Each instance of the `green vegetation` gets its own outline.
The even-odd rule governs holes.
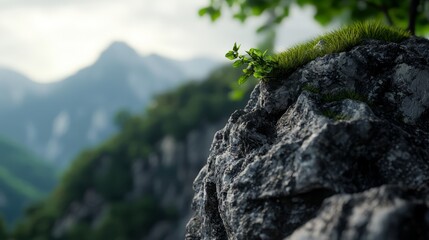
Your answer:
[[[313,93],[318,94],[320,93],[320,89],[310,84],[304,84],[306,85],[302,86],[302,90],[303,90]]]
[[[325,110],[321,113],[325,116],[336,121],[346,120],[350,119],[350,117],[343,114],[339,114],[331,110]]]
[[[8,231],[6,225],[1,217],[0,218],[0,239],[7,239],[8,237]]]
[[[257,79],[266,79],[270,78],[271,73],[274,69],[278,67],[278,63],[272,56],[266,55],[267,51],[262,52],[262,51],[258,49],[252,48],[248,51],[246,51],[247,55],[240,55],[238,51],[240,47],[235,43],[232,50],[228,51],[224,56],[230,60],[234,60],[233,67],[238,68],[242,68],[244,65],[244,69],[242,69],[242,75],[238,79],[238,84],[240,85],[245,83],[249,78],[253,76]]]
[[[109,211],[104,218],[100,226],[90,233],[86,232],[77,238],[70,238],[73,239],[86,239],[90,240],[95,239],[138,239],[145,235],[156,223],[163,220],[168,221],[175,220],[177,217],[175,213],[161,208],[155,199],[147,198],[142,198],[141,200],[129,202],[130,203],[117,203],[112,205]],[[74,234],[72,230],[72,234]],[[142,214],[135,214],[140,213]]]
[[[364,102],[370,104],[369,100],[364,96],[357,93],[357,92],[349,90],[343,90],[336,93],[332,93],[322,94],[320,89],[310,84],[305,84],[302,88],[303,90],[308,91],[312,93],[319,94],[321,94],[321,100],[325,103],[333,102],[348,99]]]
[[[291,0],[287,1],[281,0],[245,1],[239,0],[210,0],[209,5],[199,11],[200,15],[209,15],[213,21],[218,19],[221,15],[222,9],[226,6],[232,10],[235,18],[243,22],[249,17],[254,16],[258,17],[265,14],[268,20],[264,24],[259,30],[260,31],[273,28],[289,16],[290,9],[292,5],[297,5],[301,7],[311,6],[315,8],[316,12],[314,16],[315,20],[324,25],[334,22],[338,22],[349,23],[354,21],[375,20],[382,21],[391,26],[395,26],[408,29],[413,35],[415,31],[421,34],[429,32],[429,17],[427,14],[427,8],[428,0],[403,0],[399,1],[385,0]]]
[[[8,170],[3,167],[0,166],[0,178],[3,184],[9,185],[10,187],[23,194],[25,198],[31,199],[35,199],[39,198],[44,194],[37,189],[29,183],[24,181],[19,178],[18,178],[11,174]]]
[[[235,60],[232,67],[238,67],[247,66],[242,70],[244,74],[238,79],[238,83],[241,84],[245,83],[249,77],[253,76],[258,79],[264,78],[268,77],[270,73],[273,69],[277,67],[277,62],[270,56],[266,55],[267,51],[263,52],[258,49],[252,48],[247,52],[248,56],[239,54],[238,51],[240,47],[235,43],[232,50],[228,52],[225,56],[230,60]]]
[[[322,101],[325,102],[332,102],[339,101],[343,100],[348,99],[369,103],[369,101],[366,97],[359,94],[353,91],[344,90],[337,93],[333,93],[323,94],[322,97]]]
[[[160,201],[153,193],[148,192],[141,196],[130,197],[133,187],[133,165],[138,161],[142,161],[147,164],[149,154],[157,151],[160,139],[168,135],[182,141],[192,129],[201,128],[208,124],[216,122],[226,118],[236,109],[243,107],[247,100],[233,101],[226,97],[230,91],[230,79],[239,77],[240,71],[224,67],[211,74],[206,81],[198,82],[191,82],[172,91],[157,96],[152,103],[143,114],[135,116],[123,111],[118,114],[115,120],[120,130],[118,134],[96,148],[82,152],[75,160],[63,176],[59,185],[51,195],[46,199],[28,210],[26,216],[17,226],[12,234],[15,240],[40,239],[54,239],[51,234],[54,225],[58,219],[68,213],[72,203],[81,201],[90,189],[97,194],[104,200],[106,209],[96,226],[91,225],[92,219],[79,219],[62,239],[141,239],[153,225],[161,221],[165,221],[174,224],[177,219],[176,209],[169,207],[161,206]],[[175,168],[165,167],[150,172],[159,179],[170,182]]]
[[[3,138],[0,138],[0,188],[5,199],[5,203],[0,205],[0,209],[7,224],[10,226],[22,215],[24,208],[28,206],[29,203],[39,200],[46,194],[52,190],[57,180],[55,176],[56,172],[54,168],[50,166],[44,161],[36,157],[30,152],[18,145]]]
[[[368,104],[370,104],[369,100],[366,97],[359,94],[354,91],[347,90],[343,90],[339,92],[335,93],[332,93],[322,94],[320,89],[310,84],[306,84],[301,88],[304,90],[312,93],[321,95],[321,101],[324,103],[328,103],[345,100],[345,99],[349,99],[364,102]],[[345,120],[351,119],[350,118],[350,117],[346,115],[338,113],[329,109],[327,109],[323,111],[322,110],[322,114],[327,117],[336,121]]]
[[[358,22],[323,35],[305,43],[297,45],[275,56],[275,59],[278,63],[278,69],[275,69],[275,74],[283,73],[289,73],[293,71],[318,57],[321,57],[327,54],[337,53],[345,51],[355,46],[360,44],[365,40],[372,39],[393,42],[400,42],[411,36],[407,31],[392,27],[390,27],[380,23],[371,21],[369,22]]]
[[[253,74],[257,78],[268,79],[291,73],[300,67],[319,57],[329,54],[346,51],[366,40],[372,39],[393,42],[400,42],[411,36],[409,32],[382,24],[378,22],[370,21],[365,22],[358,22],[323,35],[312,40],[295,46],[273,57],[265,55],[267,53],[253,48],[247,51],[249,57],[237,54],[239,48],[235,43],[232,51],[231,49],[225,56],[231,60],[239,59],[234,62],[233,66],[236,67],[247,64],[247,68],[243,70],[243,75],[238,79],[239,83],[245,82],[247,78]]]

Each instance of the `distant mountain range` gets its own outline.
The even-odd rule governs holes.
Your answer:
[[[23,75],[8,69],[0,68],[0,88],[4,94],[0,95],[0,134],[5,135],[17,142],[24,144],[41,156],[53,162],[56,166],[63,167],[67,166],[70,160],[82,149],[96,144],[110,136],[115,130],[113,119],[116,113],[123,108],[133,112],[142,111],[154,95],[177,86],[189,80],[202,78],[218,65],[215,61],[203,58],[184,61],[173,60],[157,55],[141,56],[133,49],[124,42],[113,42],[100,56],[94,64],[61,81],[48,84],[38,84]]]
[[[67,169],[53,192],[46,198],[30,208],[11,232],[10,238],[17,240],[40,239],[61,240],[68,239],[91,240],[121,239],[171,240],[185,239],[185,226],[191,214],[191,202],[193,194],[192,183],[206,161],[209,149],[215,132],[220,129],[230,114],[245,105],[248,99],[244,98],[239,101],[232,101],[228,96],[232,79],[237,79],[241,74],[240,70],[227,66],[218,69],[212,73],[204,81],[187,83],[157,96],[153,100],[156,104],[151,104],[144,114],[129,116],[124,120],[118,133],[94,147],[81,153]],[[248,96],[253,88],[250,81],[240,87],[244,90],[244,96]]]

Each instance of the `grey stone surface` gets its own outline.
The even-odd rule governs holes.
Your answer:
[[[384,186],[372,189],[361,193],[351,194],[339,194],[325,200],[324,204],[316,217],[309,221],[303,226],[297,230],[289,237],[285,239],[306,240],[312,239],[316,240],[347,239],[387,239],[391,240],[398,239],[427,239],[429,231],[427,227],[429,220],[429,212],[424,201],[421,200],[422,194],[415,191],[408,191],[398,187],[390,186]]]
[[[316,59],[289,75],[282,76],[276,81],[264,81],[257,85],[245,109],[234,112],[224,128],[216,133],[207,163],[194,182],[195,195],[192,206],[194,214],[187,224],[186,240],[215,239],[248,240],[259,239],[429,239],[428,191],[424,190],[429,180],[429,40],[412,38],[399,44],[370,40],[346,52],[328,55]]]

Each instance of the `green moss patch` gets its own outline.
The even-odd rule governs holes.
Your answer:
[[[343,114],[339,114],[331,110],[326,110],[321,113],[326,117],[336,121],[348,120],[351,118],[348,116]]]
[[[377,22],[370,21],[368,22],[359,22],[339,29],[318,37],[310,41],[295,46],[273,57],[278,64],[277,67],[272,73],[275,77],[279,74],[289,73],[317,58],[329,54],[342,52],[360,44],[365,40],[372,39],[390,42],[400,42],[410,37],[411,36],[409,32],[398,28],[388,26]]]
[[[368,104],[372,104],[371,103],[366,96],[361,95],[354,91],[348,90],[344,90],[334,93],[330,93],[322,94],[320,89],[310,84],[306,84],[302,86],[302,90],[310,92],[316,94],[320,94],[322,102],[327,103],[345,100],[345,99],[349,99],[364,102]]]
[[[349,99],[364,102],[369,104],[369,100],[366,97],[359,94],[353,91],[348,90],[344,90],[337,93],[333,93],[323,94],[322,97],[322,101],[326,103],[344,100],[347,99]]]

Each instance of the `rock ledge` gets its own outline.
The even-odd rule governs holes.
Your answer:
[[[429,40],[414,37],[398,44],[371,40],[346,52],[329,55],[314,60],[293,73],[278,81],[263,82],[256,86],[245,109],[236,111],[230,118],[224,128],[215,134],[207,163],[194,182],[195,195],[192,208],[195,212],[187,227],[186,240],[200,240],[230,239],[234,240],[271,239],[429,239]]]

